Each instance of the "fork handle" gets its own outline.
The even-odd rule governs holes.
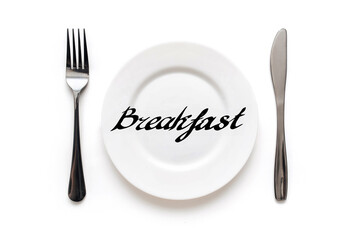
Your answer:
[[[287,164],[286,145],[285,141],[284,120],[284,104],[277,107],[277,135],[276,146],[275,163],[274,180],[275,194],[275,198],[279,201],[286,200],[287,196],[288,180]]]
[[[81,154],[80,141],[79,115],[79,93],[74,93],[74,128],[73,151],[70,178],[68,190],[68,195],[71,200],[76,202],[80,201],[84,198],[86,194],[86,190],[83,171]]]

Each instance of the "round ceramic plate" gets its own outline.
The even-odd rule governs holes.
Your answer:
[[[109,155],[117,169],[130,183],[147,193],[162,198],[180,200],[197,198],[214,192],[229,182],[241,169],[249,157],[255,142],[257,127],[257,106],[250,86],[241,73],[225,58],[215,51],[200,45],[185,43],[171,43],[154,47],[141,53],[129,62],[113,81],[107,93],[104,103],[102,117],[102,131],[105,145]]]

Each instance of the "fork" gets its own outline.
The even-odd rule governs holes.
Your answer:
[[[82,62],[81,46],[80,35],[80,31],[78,28],[78,37],[77,35],[78,43],[78,53],[77,57],[78,61],[76,59],[76,53],[75,38],[74,29],[72,29],[72,62],[71,58],[69,29],[67,29],[67,47],[66,70],[66,81],[69,86],[72,90],[74,98],[74,127],[73,150],[69,185],[68,190],[68,195],[71,200],[76,202],[80,201],[84,198],[86,194],[86,190],[83,171],[81,154],[80,141],[79,116],[79,98],[81,91],[85,88],[88,83],[89,79],[89,69],[87,47],[85,32],[85,28],[83,31],[83,50],[84,54]]]

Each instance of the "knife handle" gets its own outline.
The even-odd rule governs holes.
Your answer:
[[[286,200],[287,196],[288,182],[287,161],[286,148],[285,138],[284,125],[284,103],[283,106],[277,108],[277,135],[276,146],[275,163],[274,180],[275,194],[275,198],[279,201]]]

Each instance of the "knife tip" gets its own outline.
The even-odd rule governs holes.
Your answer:
[[[281,28],[278,32],[278,33],[285,32],[283,33],[287,34],[287,30],[285,28]]]

